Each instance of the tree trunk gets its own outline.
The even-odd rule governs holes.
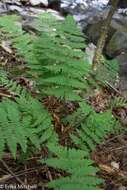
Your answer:
[[[98,41],[97,46],[94,57],[93,62],[93,70],[96,70],[97,65],[99,64],[101,60],[101,56],[103,51],[103,49],[105,45],[106,40],[108,31],[111,23],[112,18],[114,14],[117,9],[118,4],[120,0],[110,0],[111,7],[110,9],[107,17],[104,21],[101,31],[100,37]]]

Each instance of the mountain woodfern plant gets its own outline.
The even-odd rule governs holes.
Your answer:
[[[96,148],[96,146],[102,142],[106,136],[117,131],[117,123],[110,110],[103,113],[96,113],[92,107],[85,100],[84,95],[90,88],[100,84],[109,84],[112,75],[115,81],[117,77],[117,65],[110,67],[110,64],[101,64],[98,69],[97,75],[95,76],[91,69],[91,64],[87,61],[85,52],[84,51],[86,45],[83,34],[75,22],[72,16],[67,16],[64,21],[59,21],[51,15],[44,14],[38,18],[37,24],[39,28],[38,35],[30,34],[23,30],[20,24],[20,17],[15,15],[1,16],[0,19],[0,29],[12,43],[13,48],[15,48],[18,55],[24,58],[25,64],[24,63],[25,71],[22,71],[23,75],[35,81],[36,88],[41,98],[45,96],[54,96],[61,99],[64,101],[76,101],[79,107],[77,111],[65,118],[66,122],[72,127],[74,128],[73,133],[70,134],[70,138],[74,144],[74,148],[66,147],[59,145],[59,141],[58,136],[54,128],[51,115],[47,111],[37,97],[33,98],[30,92],[12,79],[10,80],[5,72],[1,69],[0,76],[0,88],[6,89],[10,96],[4,96],[0,104],[0,114],[1,118],[0,123],[0,157],[8,147],[14,158],[16,158],[16,154],[19,149],[26,153],[32,144],[33,147],[39,148],[45,145],[49,150],[49,158],[46,160],[42,160],[41,162],[61,171],[64,172],[65,176],[47,183],[49,188],[54,188],[54,190],[99,190],[99,186],[103,181],[95,176],[98,170],[93,162],[90,158],[90,152]],[[106,78],[101,76],[103,70],[103,76],[107,76]]]
[[[20,55],[24,56],[27,63],[26,67],[28,68],[28,72],[36,81],[38,87],[40,91],[44,94],[53,95],[57,97],[61,97],[62,99],[71,100],[81,100],[81,97],[77,93],[77,91],[86,90],[88,86],[86,79],[87,75],[88,76],[91,65],[90,65],[84,61],[85,57],[85,53],[80,48],[85,48],[85,44],[84,37],[80,29],[76,27],[76,24],[71,16],[68,16],[64,21],[60,23],[56,21],[55,27],[51,22],[47,22],[46,15],[40,17],[39,21],[39,26],[41,27],[42,31],[38,38],[33,37],[22,30],[18,25],[16,21],[18,21],[20,17],[14,16],[10,17],[6,16],[0,19],[0,23],[2,30],[8,32],[9,36],[13,37],[12,42],[14,46],[17,50]],[[49,27],[47,27],[48,32],[44,30],[49,23]],[[10,24],[7,23],[11,20]]]
[[[63,22],[57,20],[51,16],[44,14],[38,19],[37,24],[41,32],[38,37],[29,34],[22,30],[21,26],[19,23],[20,17],[14,15],[12,16],[5,16],[0,18],[0,25],[3,31],[6,32],[11,39],[13,46],[17,49],[17,53],[25,58],[25,60],[27,63],[28,74],[35,80],[39,89],[42,94],[51,95],[64,99],[69,100],[75,100],[79,101],[82,99],[79,95],[81,91],[87,91],[90,84],[95,84],[91,75],[91,66],[85,57],[86,57],[85,53],[82,51],[86,46],[83,34],[80,29],[76,24],[72,16],[67,16]],[[97,79],[104,83],[105,78],[101,76],[105,76],[116,78],[117,74],[117,66],[116,62],[112,62],[116,64],[100,64],[97,75]],[[108,69],[110,71],[107,76]],[[89,77],[89,81],[87,80]]]

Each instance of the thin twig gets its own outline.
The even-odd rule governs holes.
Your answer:
[[[27,173],[25,172],[24,178],[25,177],[24,182],[26,185],[28,181],[27,178]],[[25,171],[27,170],[27,166],[26,163],[24,167]]]
[[[13,175],[8,174],[10,175],[3,175],[0,179],[0,183],[2,183],[9,180],[12,176]]]
[[[125,133],[121,133],[123,134],[120,134],[109,139],[104,141],[104,142],[100,144],[103,145],[104,145],[112,141],[113,140],[114,140],[119,137],[123,136]]]
[[[33,167],[33,168],[30,168],[23,171],[20,171],[20,172],[15,173],[15,176],[14,175],[9,175],[7,176],[6,174],[5,177],[3,179],[2,178],[0,178],[0,182],[6,181],[15,178],[15,176],[17,177],[25,175],[25,174],[28,174],[37,171],[37,169],[42,169],[45,166],[41,167],[41,166]],[[45,170],[46,168],[44,168]],[[2,179],[2,180],[1,180]]]
[[[127,175],[125,175],[123,171],[109,166],[108,165],[100,164],[99,163],[99,168],[103,171],[104,171],[109,174],[114,174],[119,177],[123,179],[125,181],[127,181]]]
[[[4,97],[8,97],[9,98],[13,96],[11,95],[0,92],[0,96]]]
[[[127,148],[127,145],[126,145],[124,146],[123,146],[111,149],[107,151],[105,151],[105,153],[112,152],[112,151],[121,150]]]
[[[24,183],[16,176],[15,175],[13,172],[3,160],[1,158],[0,162],[1,161],[3,165],[11,175],[15,177],[15,178],[20,184],[24,185]]]

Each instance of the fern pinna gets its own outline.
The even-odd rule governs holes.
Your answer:
[[[86,190],[99,190],[101,189],[97,186],[103,182],[104,181],[96,177],[96,173],[98,170],[99,169],[92,165],[94,162],[92,160],[88,159],[88,152],[80,150],[73,149],[69,149],[66,147],[59,146],[55,146],[49,145],[48,147],[50,152],[53,153],[54,157],[53,156],[51,157],[46,160],[42,160],[41,163],[46,163],[47,165],[56,169],[60,169],[67,173],[66,177],[61,177],[48,183],[48,187],[50,188],[54,188],[56,190],[79,190],[77,189]]]

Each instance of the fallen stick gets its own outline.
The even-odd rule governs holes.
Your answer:
[[[115,175],[114,174],[118,176],[119,177],[120,177],[125,181],[127,181],[127,175],[125,174],[124,173],[124,172],[116,168],[108,166],[103,164],[100,164],[98,165],[101,170],[111,175]]]

